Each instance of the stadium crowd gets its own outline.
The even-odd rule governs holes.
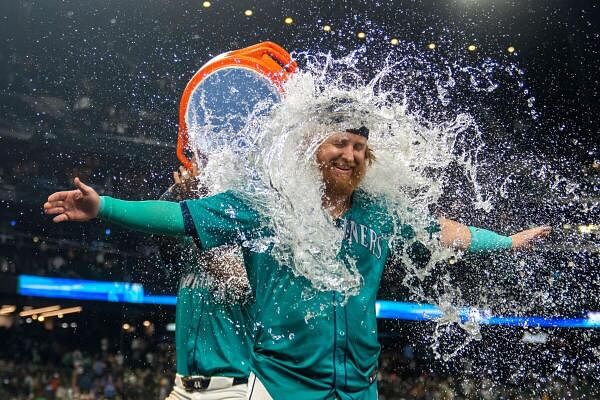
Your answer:
[[[73,400],[128,399],[165,400],[174,377],[174,353],[172,338],[139,334],[122,336],[118,339],[103,337],[94,342],[76,342],[47,331],[42,341],[39,337],[15,334],[8,330],[1,329],[0,336],[4,341],[5,345],[0,352],[0,398],[7,400]],[[380,400],[496,400],[520,399],[527,400],[597,399],[592,381],[587,381],[573,375],[566,378],[534,379],[519,384],[498,381],[491,370],[479,374],[461,372],[457,373],[441,372],[430,362],[426,362],[408,345],[401,351],[384,348],[381,358],[378,379]]]
[[[37,340],[19,335],[11,335],[0,359],[0,398],[8,400],[34,399],[57,400],[78,399],[85,400],[108,399],[165,399],[174,376],[174,354],[170,342],[155,343],[140,336],[129,339],[127,346],[116,349],[106,337],[97,339],[97,346],[71,343],[48,334],[46,340]]]

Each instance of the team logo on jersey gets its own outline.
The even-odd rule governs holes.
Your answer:
[[[345,224],[345,239],[350,241],[350,243],[356,243],[368,249],[370,253],[380,260],[382,255],[381,237],[377,232],[368,226],[357,223],[352,220],[347,220]]]

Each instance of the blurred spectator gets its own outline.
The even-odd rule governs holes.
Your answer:
[[[24,337],[15,337],[9,346],[16,346],[21,350],[19,360],[3,355],[0,359],[0,398],[8,400],[76,400],[124,399],[165,400],[174,375],[173,346],[164,342],[154,342],[142,337],[134,337],[127,346],[125,356],[119,351],[110,350],[109,338],[99,338],[97,348],[92,351],[79,349],[76,342],[63,343],[49,334],[47,346]],[[502,400],[507,399],[532,400],[597,399],[598,390],[595,380],[573,375],[564,380],[554,377],[532,379],[517,384],[503,381],[496,376],[486,376],[490,371],[482,371],[478,374],[464,372],[446,373],[434,372],[432,365],[419,361],[415,349],[411,347],[410,360],[404,357],[407,351],[401,352],[386,350],[382,353],[378,378],[379,400]]]
[[[119,354],[101,349],[102,345],[92,353],[73,348],[61,354],[57,353],[65,344],[50,336],[47,341],[54,342],[47,348],[54,349],[47,352],[39,350],[44,346],[40,343],[24,338],[13,337],[11,345],[22,349],[18,360],[11,359],[5,355],[0,358],[0,400],[34,400],[115,399],[164,399],[164,383],[174,380],[174,368],[172,347],[156,344],[151,346],[145,339],[136,338],[136,347],[147,349],[135,367],[122,359]],[[146,354],[161,354],[157,357],[152,356],[155,365],[145,364]]]

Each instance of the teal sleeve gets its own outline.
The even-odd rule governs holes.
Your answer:
[[[100,207],[98,217],[106,221],[115,223],[130,229],[150,233],[174,236],[181,236],[185,234],[184,225],[184,221],[181,207],[179,203],[159,200],[145,201],[128,201],[117,199],[107,196],[100,196]]]
[[[473,252],[493,251],[494,250],[508,249],[512,248],[512,239],[506,236],[500,235],[492,231],[487,230],[470,226],[468,228],[471,234],[471,242],[468,251]]]
[[[265,235],[259,213],[249,206],[248,202],[232,192],[225,192],[216,195],[199,199],[187,200],[181,203],[184,217],[187,234],[195,236],[199,239],[203,249],[207,249],[224,245],[239,243]]]

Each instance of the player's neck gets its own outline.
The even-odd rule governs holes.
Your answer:
[[[334,191],[324,191],[322,198],[322,205],[329,213],[333,219],[341,217],[351,206],[351,202],[352,192],[344,192],[342,193]]]

